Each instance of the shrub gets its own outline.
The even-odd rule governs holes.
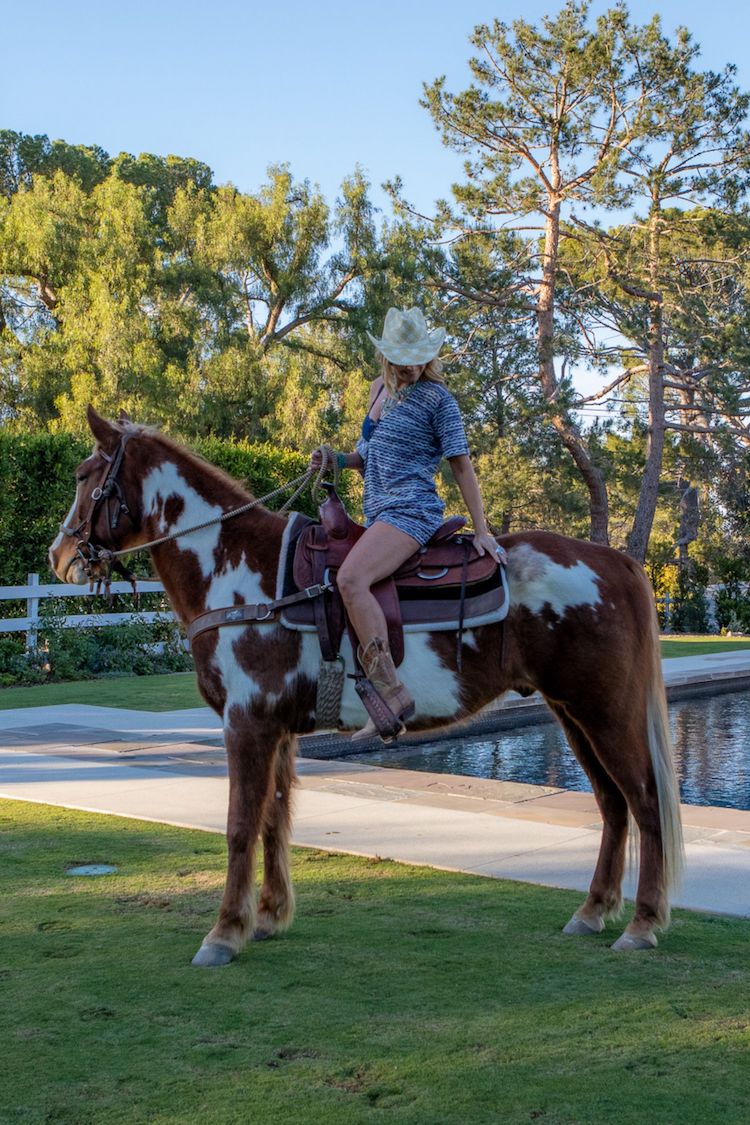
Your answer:
[[[82,626],[65,628],[59,618],[47,617],[39,632],[39,650],[43,657],[46,677],[49,681],[91,678],[115,675],[146,675],[192,669],[192,661],[182,644],[182,638],[174,622],[165,616],[152,623],[137,615],[132,621],[99,627]]]
[[[8,686],[16,684],[30,684],[43,682],[46,677],[36,654],[26,653],[23,638],[16,635],[1,635],[0,640],[0,686]]]
[[[708,611],[706,597],[706,574],[703,567],[696,566],[692,572],[681,568],[678,573],[676,593],[670,614],[670,623],[674,633],[704,633],[708,631]]]

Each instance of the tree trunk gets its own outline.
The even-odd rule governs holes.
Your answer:
[[[658,205],[654,205],[649,222],[649,265],[650,287],[652,294],[649,322],[649,395],[648,416],[649,424],[644,471],[636,509],[627,545],[627,554],[644,564],[656,509],[662,469],[665,439],[664,374],[664,341],[662,300],[659,289],[660,215]]]
[[[58,303],[58,297],[56,291],[49,281],[45,274],[41,274],[38,279],[39,293],[42,301],[45,306],[50,312],[54,312]]]
[[[608,495],[603,473],[594,462],[578,427],[566,411],[555,406],[559,388],[554,363],[554,301],[560,230],[561,199],[552,197],[549,201],[546,221],[542,276],[537,312],[537,330],[540,380],[545,399],[553,407],[552,423],[564,446],[572,457],[588,489],[590,514],[590,537],[592,541],[608,544]]]
[[[497,343],[495,338],[491,347],[493,382],[495,401],[495,410],[496,430],[498,439],[503,439],[506,435],[505,412],[505,406],[503,389],[503,385],[501,381],[501,369],[499,361]]]

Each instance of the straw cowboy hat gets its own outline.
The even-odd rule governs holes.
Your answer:
[[[378,339],[369,332],[367,334],[375,346],[391,364],[405,366],[426,364],[436,357],[446,336],[446,329],[441,327],[428,330],[424,317],[420,309],[414,307],[405,311],[391,307],[386,314],[382,338]]]

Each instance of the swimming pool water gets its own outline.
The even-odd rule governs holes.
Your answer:
[[[669,714],[682,801],[686,803],[750,809],[750,691],[675,701],[669,705]],[[590,792],[591,786],[568,746],[561,728],[554,722],[474,737],[469,735],[397,750],[386,750],[367,755],[368,762],[399,768],[529,783]]]

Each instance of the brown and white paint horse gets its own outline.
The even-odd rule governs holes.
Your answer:
[[[590,779],[604,821],[600,853],[587,898],[564,929],[577,935],[601,932],[606,917],[619,912],[630,813],[640,833],[640,867],[634,915],[614,949],[644,949],[656,945],[655,930],[669,923],[668,893],[681,872],[682,846],[677,784],[672,760],[652,591],[641,566],[612,549],[543,532],[506,535],[510,612],[505,623],[465,631],[461,673],[457,671],[455,633],[407,634],[401,674],[416,700],[415,729],[438,726],[469,715],[509,690],[540,691],[562,725],[572,749]],[[201,694],[223,719],[230,785],[227,829],[228,873],[218,919],[193,959],[199,965],[224,965],[238,954],[249,935],[259,940],[289,927],[295,908],[289,871],[290,793],[295,777],[296,735],[315,729],[315,704],[320,655],[316,636],[269,623],[213,630],[195,638],[194,657]],[[194,526],[248,502],[248,493],[225,474],[159,433],[122,420],[111,424],[90,409],[89,420],[96,442],[93,454],[78,467],[76,495],[64,525],[78,534],[61,533],[49,549],[52,568],[62,581],[85,582],[85,565],[77,548],[84,539],[111,549],[134,548],[164,534]],[[247,513],[153,548],[151,558],[177,615],[185,625],[208,609],[272,600],[275,596],[277,561],[286,520],[260,506]],[[111,474],[114,458],[122,500],[128,506],[113,529],[106,502],[92,508],[91,492]],[[345,727],[358,727],[366,717],[348,678],[342,716]],[[254,856],[259,836],[264,846],[264,877],[256,904],[254,889]],[[351,651],[343,651],[351,672]]]

